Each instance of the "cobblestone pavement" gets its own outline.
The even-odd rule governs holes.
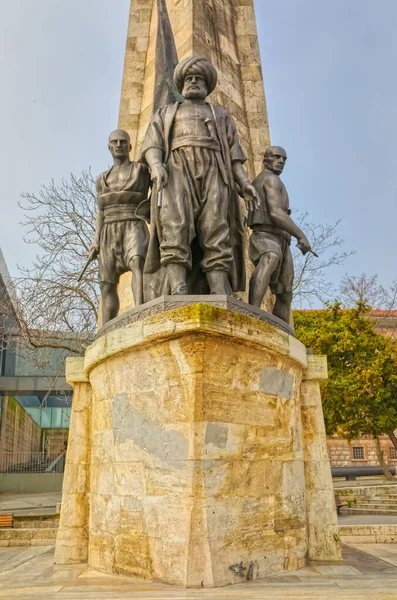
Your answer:
[[[107,599],[142,600],[219,600],[224,599],[245,600],[334,599],[397,600],[397,544],[364,544],[344,547],[344,562],[338,565],[326,564],[311,566],[280,577],[271,577],[246,584],[214,589],[184,589],[162,584],[143,582],[120,576],[112,576],[101,574],[83,565],[73,566],[53,566],[54,547],[26,547],[0,548],[0,599],[37,598],[48,600]]]

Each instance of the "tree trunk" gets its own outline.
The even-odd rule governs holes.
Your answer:
[[[394,432],[390,433],[388,435],[396,450],[397,450],[397,437]]]
[[[389,472],[388,467],[384,459],[383,453],[381,449],[379,437],[375,436],[377,437],[374,437],[378,461],[387,480],[391,481],[395,481],[393,475]]]

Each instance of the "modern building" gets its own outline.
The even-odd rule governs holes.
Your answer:
[[[66,382],[64,374],[65,350],[47,347],[36,349],[31,349],[21,341],[18,313],[18,300],[3,256],[0,249],[0,473],[19,468],[21,473],[33,468],[37,471],[39,462],[44,471],[59,456],[64,454],[67,443],[72,397],[72,391]]]

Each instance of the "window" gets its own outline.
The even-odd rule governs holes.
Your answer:
[[[364,447],[353,447],[352,450],[352,456],[353,460],[364,460],[365,456],[364,455]]]
[[[397,460],[397,449],[393,447],[391,448],[389,448],[389,459],[392,460]]]

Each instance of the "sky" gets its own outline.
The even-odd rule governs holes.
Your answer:
[[[345,241],[343,249],[356,251],[343,267],[332,268],[327,275],[337,285],[343,274],[377,273],[384,286],[397,278],[395,263],[395,234],[397,218],[397,102],[397,0],[256,0],[256,12],[272,143],[286,147],[288,160],[283,176],[293,207],[309,214],[314,223],[330,223],[342,218],[338,233]],[[129,0],[0,0],[0,71],[1,75],[0,122],[2,136],[0,170],[2,189],[0,196],[0,245],[12,275],[17,275],[17,265],[28,265],[32,259],[32,247],[23,243],[22,213],[17,204],[22,191],[34,192],[53,177],[58,180],[72,172],[77,174],[89,166],[96,175],[110,164],[106,138],[117,122],[128,16]]]

